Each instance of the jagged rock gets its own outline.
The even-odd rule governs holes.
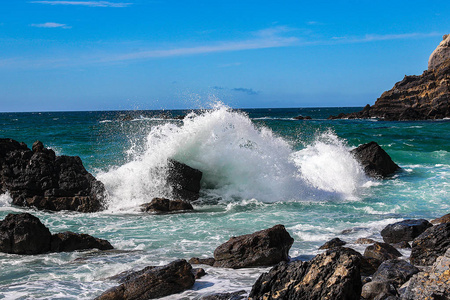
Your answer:
[[[238,291],[229,293],[218,293],[210,295],[207,295],[200,298],[202,300],[241,300],[246,299],[245,295],[248,293],[244,290],[240,290],[242,291]]]
[[[103,250],[107,250],[114,249],[112,245],[106,240],[101,239],[93,237],[87,234],[80,234],[67,231],[68,232],[59,233],[52,235],[51,244],[51,252],[69,252],[79,250],[96,249]]]
[[[375,240],[368,238],[358,238],[355,242],[355,244],[371,244],[375,243]]]
[[[169,167],[168,183],[173,189],[173,194],[174,198],[178,198],[187,201],[193,201],[199,199],[199,192],[201,187],[200,183],[202,176],[202,172],[198,170],[179,162],[172,159],[169,159],[168,163]]]
[[[450,40],[449,35],[445,35],[444,39],[430,57],[428,70],[424,71],[422,75],[418,76],[405,76],[403,80],[397,82],[391,90],[385,92],[378,98],[373,106],[367,106],[360,112],[346,114],[342,113],[337,116],[330,116],[329,119],[360,118],[378,118],[391,121],[394,120],[412,120],[441,119],[450,117],[450,48]]]
[[[404,260],[395,259],[385,261],[378,267],[377,271],[373,274],[372,281],[389,282],[393,284],[397,288],[398,288],[407,281],[415,274],[419,272],[419,269]]]
[[[8,214],[4,220],[0,221],[0,252],[19,254],[36,254],[45,253],[50,250],[51,234],[48,228],[43,224],[40,221],[37,217],[27,213],[23,213],[21,214]]]
[[[425,219],[417,219],[415,220],[406,220],[387,225],[381,232],[381,236],[383,237],[384,242],[393,244],[394,243],[398,243],[403,241],[407,242],[411,241],[418,236],[428,228],[433,225]]]
[[[431,221],[431,224],[435,225],[443,223],[450,223],[450,213],[448,214],[447,214],[439,218],[435,219]]]
[[[368,176],[377,177],[386,177],[401,168],[392,161],[391,157],[375,142],[373,141],[367,144],[363,144],[356,148],[351,151],[354,156],[360,163],[363,167],[365,172]]]
[[[428,70],[433,70],[440,66],[445,61],[450,58],[450,35],[448,34],[443,36],[443,39],[438,46],[429,57],[428,66]]]
[[[428,265],[432,265],[435,261],[437,257],[444,255],[448,248],[450,248],[450,223],[443,223],[429,228],[415,239],[412,244],[412,248],[410,258],[411,262],[415,265],[420,265],[424,266]]]
[[[215,262],[213,267],[238,268],[252,267],[261,266],[270,266],[289,259],[288,252],[293,243],[294,239],[289,234],[283,225],[275,225],[274,227],[260,231],[254,233],[231,238],[230,240],[216,248],[214,255]]]
[[[215,262],[215,259],[213,258],[200,258],[194,257],[188,260],[190,261],[187,261],[191,264],[202,264],[206,265],[213,266]]]
[[[361,296],[362,296],[364,300],[372,300],[377,298],[377,297],[381,295],[392,296],[396,296],[397,294],[396,288],[389,282],[385,281],[371,281],[371,282],[364,284],[362,288]]]
[[[13,200],[12,204],[20,206],[32,206],[37,208],[56,211],[65,210],[70,210],[84,212],[94,212],[102,209],[105,197],[105,190],[103,184],[86,171],[79,157],[61,156],[56,156],[53,150],[44,148],[43,144],[38,141],[33,144],[33,152],[24,144],[11,139],[0,139],[0,193],[9,192]]]
[[[334,299],[359,300],[361,292],[360,263],[361,255],[352,249],[341,247],[328,250],[318,255],[308,262],[296,261],[288,263],[282,262],[273,268],[267,273],[261,275],[253,286],[249,296],[249,300],[263,299],[267,300],[274,299],[288,299],[305,300]]]
[[[141,210],[145,212],[170,212],[188,210],[193,210],[193,208],[191,204],[187,202],[178,199],[176,200],[171,200],[164,198],[154,198],[150,203],[142,204],[141,206]]]
[[[373,258],[377,259],[383,262],[384,261],[391,259],[395,259],[401,256],[402,256],[402,254],[392,246],[388,244],[384,243],[375,242],[374,244],[369,246],[365,249],[364,256],[364,257]]]
[[[165,266],[147,268],[127,276],[124,282],[120,285],[112,288],[106,291],[95,299],[103,300],[110,299],[143,299],[152,299],[159,298],[173,294],[179,293],[192,287],[195,281],[191,265],[184,260],[177,260]]]
[[[319,248],[319,250],[335,248],[336,247],[340,247],[346,244],[347,243],[343,241],[338,238],[335,238],[327,242]]]
[[[423,300],[428,299],[433,300],[450,299],[450,249],[448,249],[444,255],[437,258],[432,267],[422,272],[420,272],[412,276],[410,280],[403,285],[400,290],[402,292],[401,299],[406,300]]]

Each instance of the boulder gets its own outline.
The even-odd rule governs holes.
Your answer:
[[[375,240],[368,238],[358,238],[355,242],[355,244],[371,244],[375,243]]]
[[[194,257],[188,260],[190,261],[187,261],[191,264],[201,264],[206,265],[213,266],[215,262],[215,259],[213,258],[200,258]]]
[[[391,259],[395,259],[401,256],[402,256],[402,254],[392,246],[388,244],[384,243],[375,242],[374,244],[369,246],[365,249],[364,256],[365,257],[370,258],[374,258],[382,262]]]
[[[192,269],[192,274],[193,274],[195,279],[199,279],[207,274],[205,270],[202,268],[194,268],[196,269]]]
[[[28,213],[24,213],[20,214],[8,214],[4,220],[0,221],[0,252],[16,254],[40,254],[50,251],[51,234],[48,228],[43,224],[42,224],[38,218]]]
[[[391,157],[375,142],[373,141],[367,144],[363,144],[356,148],[350,151],[363,167],[365,172],[368,176],[384,178],[391,174],[400,169],[400,167],[392,161]]]
[[[188,202],[183,201],[178,199],[176,200],[171,200],[164,198],[154,198],[150,203],[142,204],[141,206],[141,210],[145,212],[155,212],[159,213],[166,212],[170,212],[188,210],[193,210],[193,209],[192,205]]]
[[[56,156],[53,150],[45,148],[41,142],[34,142],[32,151],[24,144],[11,139],[0,139],[0,193],[9,192],[15,205],[32,207],[54,211],[69,210],[84,212],[94,212],[102,209],[105,199],[105,192],[104,185],[85,169],[79,157],[63,156]]]
[[[404,241],[397,243],[393,244],[394,247],[400,249],[411,249],[411,245],[407,242],[405,241]]]
[[[410,280],[401,287],[401,299],[406,300],[418,300],[433,299],[437,300],[444,299],[450,299],[450,249],[448,249],[444,255],[437,258],[433,265],[427,270],[423,272],[420,272],[412,276]]]
[[[396,288],[389,282],[383,281],[372,281],[363,285],[361,295],[364,300],[371,300],[375,299],[381,295],[386,296],[396,296],[397,294]]]
[[[381,236],[383,237],[384,242],[393,244],[394,243],[398,243],[403,241],[407,242],[411,241],[418,236],[428,228],[433,225],[425,219],[416,219],[414,220],[406,220],[391,224],[387,225],[381,232]]]
[[[335,238],[327,242],[323,245],[319,247],[319,250],[335,248],[336,247],[340,247],[346,244],[347,243],[343,241],[338,238]]]
[[[106,291],[95,299],[103,300],[110,299],[122,299],[127,300],[136,299],[154,299],[182,292],[185,290],[190,288],[194,285],[195,279],[193,274],[191,265],[184,260],[177,260],[165,266],[147,268],[127,276],[123,283]]]
[[[59,233],[52,235],[51,244],[51,252],[68,252],[80,250],[95,249],[104,250],[108,250],[113,249],[113,246],[106,240],[101,239],[93,237],[87,234],[80,234],[67,231],[68,232]]]
[[[395,259],[385,261],[378,267],[377,271],[373,274],[372,281],[388,282],[393,284],[397,288],[398,288],[407,281],[415,274],[419,272],[419,269],[404,260]]]
[[[438,46],[429,57],[428,66],[428,70],[433,70],[437,68],[444,62],[448,59],[450,59],[450,35],[448,34],[443,36],[443,39]]]
[[[431,224],[435,225],[443,223],[450,223],[450,213],[448,214],[447,214],[439,218],[437,218],[431,221]]]
[[[450,248],[450,223],[443,223],[429,228],[419,236],[415,238],[412,244],[412,248],[410,258],[411,262],[415,265],[419,265],[424,266],[432,265],[435,261],[437,257],[444,255],[446,251]]]
[[[242,300],[246,299],[245,295],[248,293],[244,290],[242,290],[240,291],[233,292],[227,293],[217,293],[209,295],[204,296],[199,299],[203,300]]]
[[[260,231],[254,233],[231,238],[230,240],[216,248],[214,252],[214,258],[215,260],[214,267],[221,267],[238,269],[239,268],[265,266],[269,266],[274,265],[280,262],[289,260],[288,252],[294,241],[283,225],[275,225],[274,227]]]
[[[359,300],[361,293],[360,263],[361,255],[355,251],[351,249],[343,247],[337,247],[316,256],[310,261],[306,262],[300,261],[286,262],[282,262],[275,266],[267,273],[263,273],[254,284],[248,298],[253,300],[260,299],[294,299],[303,300],[336,299]]]
[[[187,201],[193,201],[199,199],[199,192],[201,187],[200,183],[202,176],[202,172],[175,160],[169,158],[168,164],[169,168],[168,179],[167,177],[168,184],[172,187],[172,191],[174,198],[181,199]]]

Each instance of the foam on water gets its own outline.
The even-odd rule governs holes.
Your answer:
[[[150,200],[154,197],[171,197],[171,191],[166,182],[168,168],[166,159],[173,158],[203,172],[202,189],[207,197],[230,202],[245,199],[256,199],[263,202],[317,200],[332,198],[355,199],[359,189],[365,185],[368,181],[359,165],[349,152],[343,141],[331,132],[320,134],[314,143],[299,151],[295,151],[289,142],[277,136],[266,126],[257,127],[246,114],[233,111],[229,108],[219,104],[212,110],[199,113],[190,113],[184,120],[182,125],[171,122],[153,127],[148,134],[143,151],[141,147],[132,146],[127,153],[132,159],[124,165],[99,174],[98,178],[105,184],[110,196],[110,210],[122,210],[130,209]]]

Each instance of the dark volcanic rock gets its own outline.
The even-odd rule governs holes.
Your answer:
[[[119,286],[111,288],[95,299],[107,300],[105,299],[134,299],[139,300],[159,298],[173,294],[179,293],[192,287],[195,281],[191,265],[184,260],[177,260],[165,266],[148,268],[128,276],[126,281]]]
[[[447,214],[439,218],[432,220],[431,223],[432,224],[434,225],[444,223],[450,223],[450,214]]]
[[[392,246],[388,244],[384,243],[375,242],[374,244],[369,246],[365,249],[364,256],[364,257],[373,258],[377,259],[383,262],[384,261],[391,259],[395,259],[401,256],[402,256],[402,254]]]
[[[446,251],[450,248],[450,223],[444,223],[429,228],[415,239],[412,244],[412,249],[410,258],[411,262],[415,265],[429,265],[433,264],[438,256],[444,255]]]
[[[430,57],[429,69],[425,71],[419,76],[405,76],[403,80],[397,82],[391,90],[385,92],[378,98],[373,106],[368,105],[360,112],[345,114],[339,114],[337,117],[331,116],[330,119],[343,118],[378,118],[386,120],[412,120],[441,119],[450,117],[450,49],[449,45],[450,39],[448,35],[446,35],[443,42],[446,46],[439,45]],[[438,50],[439,55],[436,54]]]
[[[377,270],[373,275],[372,280],[374,281],[389,282],[393,284],[397,289],[404,283],[410,279],[413,275],[419,272],[419,269],[407,262],[403,260],[397,259],[394,259],[385,261],[379,266]]]
[[[359,238],[354,242],[357,244],[371,244],[375,243],[375,240],[368,238]]]
[[[231,238],[230,240],[216,248],[214,255],[215,260],[214,267],[237,268],[253,267],[260,266],[270,266],[289,259],[288,252],[293,243],[294,239],[289,234],[283,225],[275,225],[274,227],[246,235]]]
[[[329,249],[337,247],[340,247],[346,244],[347,243],[343,241],[338,238],[333,238],[335,239],[330,240],[320,247],[318,248],[321,250],[325,249]]]
[[[39,254],[48,252],[50,249],[51,234],[47,227],[41,223],[39,219],[28,213],[24,213],[20,214],[8,214],[4,220],[0,221],[0,252],[19,254]]]
[[[195,279],[199,279],[207,274],[205,270],[202,268],[194,268],[196,269],[192,269],[192,274],[194,275]]]
[[[199,299],[204,300],[241,300],[246,299],[245,295],[248,293],[244,290],[240,290],[242,291],[238,291],[229,293],[218,293],[210,295],[204,296],[201,298]]]
[[[155,198],[149,203],[148,203],[141,205],[141,207],[142,211],[149,212],[169,212],[187,210],[193,210],[193,208],[191,204],[187,202],[178,199],[176,200],[171,200],[164,198]]]
[[[367,144],[363,144],[356,148],[351,151],[354,156],[360,163],[363,167],[366,174],[373,177],[385,177],[397,171],[400,167],[392,161],[391,157],[375,142],[373,141]]]
[[[179,198],[186,201],[191,201],[199,199],[200,183],[202,176],[202,172],[177,161],[169,159],[169,168],[168,183],[173,189],[173,194],[174,198]]]
[[[56,156],[53,150],[44,148],[43,144],[38,141],[33,144],[33,151],[27,148],[25,144],[9,139],[0,139],[0,192],[9,192],[13,200],[13,205],[24,206],[33,206],[39,209],[46,209],[55,211],[64,210],[71,210],[83,212],[93,212],[101,210],[104,202],[105,192],[103,184],[95,179],[84,167],[79,157],[61,156]]]
[[[106,240],[101,239],[93,237],[87,234],[79,234],[67,231],[68,232],[58,233],[53,235],[51,242],[51,252],[67,252],[79,250],[95,249],[104,250],[108,250],[113,249],[113,246]]]
[[[392,224],[387,225],[381,232],[381,236],[383,237],[384,242],[389,243],[398,243],[403,241],[407,242],[411,241],[418,236],[428,228],[433,225],[425,219],[417,219],[415,220],[406,220],[402,221]]]
[[[392,296],[396,296],[397,294],[396,288],[390,282],[384,281],[371,281],[371,282],[364,284],[362,288],[361,296],[362,296],[364,300],[371,300],[375,299],[381,295]]]
[[[190,261],[187,261],[191,264],[202,264],[206,265],[213,266],[215,262],[215,259],[213,258],[200,258],[194,257],[188,260]]]
[[[253,286],[249,296],[251,300],[262,299],[269,300],[274,299],[303,300],[338,299],[359,300],[361,292],[360,263],[361,255],[355,251],[349,248],[339,247],[327,251],[318,255],[308,262],[296,261],[289,263],[284,262],[280,263],[268,272],[261,275]]]
[[[410,280],[402,286],[403,294],[402,292],[401,299],[407,300],[433,300],[450,299],[450,249],[448,249],[444,256],[438,257],[432,267],[423,272],[420,272],[412,276]]]
[[[298,120],[309,120],[313,119],[309,116],[305,116],[299,115],[300,116],[293,117],[293,119]]]

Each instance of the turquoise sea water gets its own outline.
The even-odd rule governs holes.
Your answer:
[[[53,233],[67,230],[88,234],[109,240],[116,250],[103,252],[95,251],[24,256],[0,254],[0,299],[91,299],[116,283],[107,278],[128,269],[137,270],[149,265],[162,265],[179,258],[210,257],[216,247],[233,236],[250,233],[283,223],[295,240],[290,252],[291,258],[308,259],[319,252],[317,248],[327,240],[338,237],[350,243],[361,237],[380,239],[379,231],[387,224],[407,218],[435,218],[448,213],[450,206],[450,121],[390,122],[371,120],[325,120],[329,115],[360,110],[361,108],[310,108],[234,110],[218,105],[215,109],[190,113],[183,121],[170,118],[190,112],[184,111],[80,112],[24,113],[0,113],[0,136],[23,141],[30,147],[35,140],[40,140],[59,154],[80,156],[86,168],[105,184],[109,194],[108,209],[104,212],[89,214],[69,212],[45,212],[13,207],[7,194],[0,195],[0,220],[8,214],[27,211],[37,216]],[[139,212],[139,205],[159,196],[171,196],[164,184],[165,162],[169,156],[203,171],[202,196],[194,205],[195,212],[166,215],[152,215]],[[194,299],[206,294],[223,291],[249,290],[263,269],[230,270],[203,266],[209,274],[197,281],[193,289],[167,299]],[[402,169],[388,180],[368,179],[347,150],[373,140],[378,142]],[[291,118],[298,115],[311,116],[313,120],[296,121]],[[362,252],[364,247],[350,244]]]

